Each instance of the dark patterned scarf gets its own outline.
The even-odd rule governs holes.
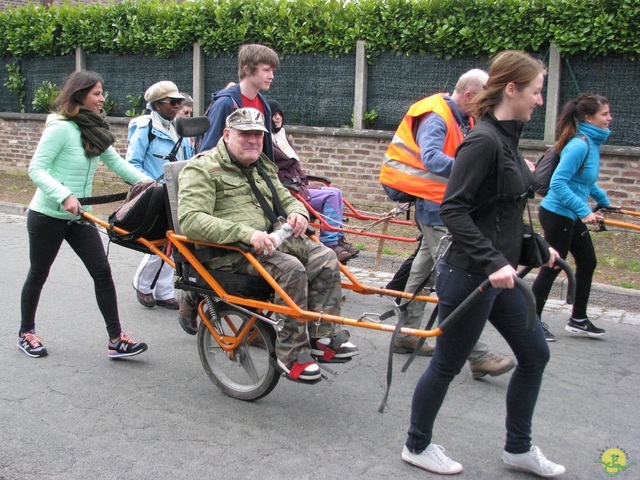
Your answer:
[[[81,106],[77,115],[66,119],[76,123],[80,129],[82,142],[84,147],[85,153],[88,158],[99,156],[111,146],[115,141],[115,137],[110,131],[109,124],[104,114],[98,114],[86,107]]]

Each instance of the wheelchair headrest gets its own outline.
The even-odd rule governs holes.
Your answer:
[[[175,122],[175,127],[179,136],[184,137],[195,137],[203,134],[210,128],[210,122],[208,117],[204,116],[187,118],[183,117],[176,117]]]

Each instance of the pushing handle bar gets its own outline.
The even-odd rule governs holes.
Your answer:
[[[575,302],[576,283],[575,276],[573,271],[569,264],[565,260],[560,258],[556,258],[555,264],[561,268],[564,272],[567,278],[567,286],[566,303],[571,305]]]
[[[487,279],[479,286],[444,320],[439,325],[439,329],[444,333],[467,312],[472,305],[478,300],[480,296],[492,287],[490,281]],[[521,290],[525,297],[527,305],[526,323],[525,325],[528,330],[534,330],[537,320],[535,299],[531,290],[525,282],[517,276],[514,277],[516,287]]]
[[[567,278],[567,286],[566,303],[570,305],[574,303],[575,298],[576,286],[576,282],[574,273],[570,265],[563,258],[557,257],[555,261],[555,265],[559,267],[563,270]],[[523,278],[534,269],[531,267],[524,267],[516,273],[519,278]]]
[[[624,210],[620,207],[602,206],[596,205],[592,210],[595,214],[599,211],[601,211],[607,213],[617,213],[619,214],[628,213],[630,212]],[[631,212],[632,214],[638,212]]]

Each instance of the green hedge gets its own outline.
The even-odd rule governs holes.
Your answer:
[[[359,39],[367,41],[369,55],[374,58],[381,53],[431,53],[445,58],[490,55],[500,50],[512,48],[541,53],[551,41],[565,54],[583,53],[589,59],[611,55],[634,60],[640,55],[640,0],[448,0],[263,0],[256,2],[241,0],[201,0],[178,3],[171,1],[142,1],[108,5],[53,6],[49,8],[32,5],[0,12],[0,21],[6,32],[0,39],[0,50],[13,59],[28,56],[58,56],[72,53],[77,46],[89,53],[107,53],[119,55],[153,55],[164,57],[190,49],[197,40],[208,54],[235,53],[239,45],[249,42],[265,43],[284,55],[315,52],[336,55],[352,52]]]

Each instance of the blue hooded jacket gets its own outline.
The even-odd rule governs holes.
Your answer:
[[[559,163],[552,176],[548,193],[542,201],[541,206],[552,212],[575,220],[585,217],[592,211],[588,204],[588,198],[591,197],[596,201],[598,206],[606,207],[611,204],[606,194],[596,183],[599,174],[600,162],[600,148],[610,134],[610,130],[601,128],[581,121],[578,126],[577,133],[585,135],[589,143],[588,147],[582,138],[573,137],[561,151]],[[580,169],[588,153],[584,169]]]
[[[238,108],[242,108],[242,97],[240,86],[237,84],[212,94],[212,104],[207,114],[210,121],[211,126],[204,135],[199,149],[199,153],[214,149],[222,136],[226,123],[226,119],[232,112]],[[271,111],[266,99],[261,93],[257,94],[262,104],[265,114],[265,128],[271,133]],[[271,135],[267,133],[264,136],[263,151],[269,159],[273,160],[273,146]]]
[[[154,154],[165,155],[169,154],[172,150],[176,142],[169,132],[162,127],[157,113],[153,113],[137,117],[131,120],[128,127],[128,145],[125,158],[129,163],[141,172],[154,179],[160,178],[164,173],[164,165],[168,161],[161,158],[154,156]],[[182,155],[183,149],[179,151],[179,160],[183,160]],[[151,129],[151,136],[148,130]]]

